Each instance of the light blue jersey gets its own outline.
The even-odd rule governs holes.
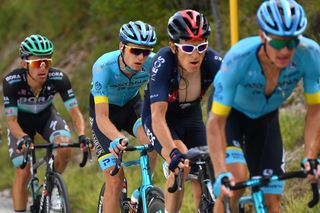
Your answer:
[[[276,88],[268,98],[265,93],[266,79],[258,59],[258,50],[262,44],[259,36],[246,38],[242,40],[231,48],[225,57],[221,67],[215,79],[214,84],[215,90],[212,108],[212,112],[219,115],[226,116],[232,107],[243,113],[249,117],[254,119],[275,110],[280,107],[283,102],[288,98],[300,80],[303,79],[304,91],[307,104],[320,104],[320,50],[319,45],[309,38],[302,37],[300,43],[290,64],[281,71]]]
[[[124,106],[128,102],[137,95],[141,86],[148,81],[149,75],[149,69],[151,64],[151,60],[155,53],[151,53],[146,60],[141,70],[135,74],[130,78],[123,73],[120,69],[119,64],[119,59],[120,51],[118,50],[116,51],[110,52],[103,55],[94,63],[92,71],[93,78],[92,81],[92,87],[91,92],[95,99],[95,103],[100,102],[104,102],[120,106]]]

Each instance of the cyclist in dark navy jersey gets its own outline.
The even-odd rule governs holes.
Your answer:
[[[4,77],[3,82],[4,110],[8,123],[8,135],[9,153],[16,170],[15,179],[13,185],[12,194],[15,212],[25,212],[27,200],[26,186],[29,175],[29,166],[23,169],[19,168],[23,160],[22,152],[17,149],[19,147],[24,148],[26,143],[32,142],[36,133],[41,134],[44,139],[49,142],[59,143],[63,142],[70,143],[70,131],[66,123],[61,117],[52,104],[53,99],[56,92],[60,94],[76,128],[79,137],[79,141],[85,145],[90,142],[84,134],[85,126],[83,117],[77,105],[77,101],[68,78],[64,73],[57,69],[51,67],[52,62],[53,46],[52,42],[44,36],[38,35],[31,35],[21,43],[20,48],[21,63],[22,67],[14,70]],[[71,156],[71,151],[68,149],[58,149],[55,158],[55,170],[59,172],[63,172]]]
[[[142,121],[150,142],[154,145],[157,152],[165,158],[172,172],[168,178],[165,191],[165,206],[167,212],[178,212],[181,207],[183,196],[183,191],[169,194],[167,189],[173,182],[173,174],[180,168],[185,169],[185,175],[189,172],[188,162],[184,160],[183,153],[186,153],[189,148],[205,145],[206,141],[205,127],[203,121],[200,100],[212,82],[216,73],[220,66],[222,59],[217,53],[208,47],[208,39],[210,32],[210,27],[208,22],[204,15],[194,10],[183,10],[177,12],[169,19],[168,26],[168,31],[170,39],[169,46],[161,49],[154,57],[150,74],[149,82],[145,91]],[[198,203],[200,198],[199,189],[194,182],[192,185],[196,202]]]
[[[320,114],[320,49],[318,44],[312,40],[301,36],[307,25],[307,20],[303,8],[293,0],[272,0],[263,2],[257,11],[257,18],[261,29],[258,36],[243,39],[231,48],[226,55],[214,82],[215,89],[211,115],[208,122],[207,129],[208,143],[215,172],[217,176],[213,191],[218,197],[221,193],[221,178],[226,177],[233,177],[235,181],[246,180],[248,171],[253,176],[265,174],[272,174],[281,175],[284,171],[284,153],[278,117],[278,109],[281,105],[290,95],[299,81],[303,78],[305,99],[308,106],[304,136],[305,148],[303,163],[309,168],[309,162],[316,162],[317,155],[319,150]],[[283,181],[279,181],[263,188],[267,207],[270,212],[280,212],[280,203],[284,185]],[[234,191],[234,196],[232,200],[232,208],[237,209],[237,201],[243,191]],[[215,208],[216,212],[223,212],[220,198],[216,203]],[[223,188],[224,193],[230,193]]]
[[[92,70],[92,87],[90,97],[90,121],[95,145],[96,153],[101,170],[105,173],[106,187],[104,198],[103,211],[108,213],[113,212],[119,212],[119,196],[123,185],[124,173],[122,168],[115,176],[110,176],[110,171],[114,168],[117,156],[119,151],[125,148],[129,141],[121,130],[124,130],[133,136],[136,136],[140,143],[145,144],[149,143],[148,139],[141,124],[141,119],[142,101],[140,95],[139,90],[147,81],[149,77],[148,71],[150,67],[151,61],[153,55],[152,50],[156,43],[156,34],[154,28],[150,25],[141,21],[131,21],[121,26],[119,36],[120,40],[119,49],[115,51],[106,53],[100,57],[94,64]],[[154,169],[156,161],[156,152],[150,153],[150,165],[152,171]]]

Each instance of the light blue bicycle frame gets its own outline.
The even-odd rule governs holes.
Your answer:
[[[139,190],[142,201],[143,207],[143,213],[147,213],[147,200],[146,195],[149,188],[153,187],[150,171],[149,158],[147,154],[148,145],[143,145],[145,146],[134,146],[135,150],[136,150],[140,151],[140,155],[139,160],[133,160],[125,162],[122,162],[122,167],[127,167],[136,166],[140,165],[141,176],[142,178],[140,188]]]

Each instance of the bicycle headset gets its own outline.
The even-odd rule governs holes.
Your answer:
[[[297,3],[293,0],[270,0],[264,2],[259,8],[257,12],[257,17],[258,23],[263,31],[270,34],[278,36],[285,36],[289,37],[292,36],[296,37],[302,34],[305,30],[307,26],[307,19],[304,11],[302,7]]]

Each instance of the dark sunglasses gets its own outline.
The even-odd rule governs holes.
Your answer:
[[[198,45],[197,46],[189,44],[184,44],[174,43],[177,47],[185,53],[190,54],[192,54],[196,48],[197,50],[200,54],[206,51],[208,47],[208,42],[203,42],[205,43],[201,43]]]
[[[26,60],[24,61],[28,63],[30,68],[39,68],[43,65],[41,64],[45,64],[46,67],[51,67],[52,65],[52,59],[46,58],[40,58],[42,59]]]
[[[271,47],[276,48],[274,49],[280,50],[286,47],[291,50],[297,48],[300,42],[300,39],[298,38],[286,40],[274,39],[267,36],[265,32],[263,32],[264,36]]]
[[[140,56],[138,55],[143,54],[144,57],[148,56],[152,52],[153,48],[142,48],[134,47],[127,45],[124,46],[127,47],[129,50],[129,52],[137,56]]]

